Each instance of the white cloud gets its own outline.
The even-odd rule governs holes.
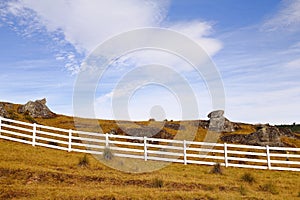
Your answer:
[[[148,26],[154,26],[159,24],[165,15],[167,3],[166,1],[142,1],[136,0],[124,1],[112,0],[108,1],[98,0],[92,0],[88,1],[82,0],[65,1],[57,0],[47,0],[43,1],[27,0],[21,0],[23,1],[12,2],[8,4],[8,8],[11,13],[18,16],[24,12],[21,11],[27,8],[35,12],[41,24],[46,27],[49,32],[57,31],[59,30],[63,32],[66,40],[75,46],[79,52],[88,52],[94,49],[99,43],[113,35],[134,28]]]
[[[15,1],[10,1],[2,6],[1,13],[3,10],[2,18],[4,19],[10,14],[19,18],[17,25],[12,19],[6,23],[15,23],[11,26],[15,28],[19,25],[22,25],[21,32],[28,37],[33,36],[33,32],[40,32],[44,30],[51,35],[53,41],[55,41],[58,48],[62,48],[69,43],[76,49],[76,53],[82,54],[81,58],[70,57],[70,52],[59,50],[58,60],[63,57],[67,62],[66,67],[72,71],[77,72],[82,59],[103,41],[121,32],[142,27],[152,27],[150,26],[162,27],[162,25],[168,10],[169,0],[148,0],[144,1],[136,0],[112,0],[108,1],[100,0],[92,0],[88,1],[82,0],[65,1],[59,0],[46,0],[42,1],[28,0],[19,0]],[[210,56],[214,55],[221,49],[222,45],[218,40],[209,37],[212,31],[212,25],[203,21],[185,21],[168,24],[165,28],[171,28],[190,36],[204,48]]]
[[[267,19],[264,24],[263,29],[268,31],[285,30],[292,31],[299,30],[300,24],[300,1],[298,0],[284,0],[281,4],[280,10],[274,15]]]
[[[185,34],[195,40],[200,46],[204,48],[210,57],[214,55],[219,51],[220,51],[222,47],[222,43],[219,40],[207,37],[212,33],[212,25],[207,22],[201,21],[186,21],[184,22],[177,22],[173,24],[171,24],[169,28],[173,29],[184,34]]]

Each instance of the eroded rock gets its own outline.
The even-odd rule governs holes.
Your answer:
[[[9,115],[6,109],[5,108],[5,104],[4,103],[0,103],[0,116],[3,117],[8,118],[9,116]]]
[[[18,110],[19,113],[24,113],[29,115],[34,118],[52,118],[56,116],[56,114],[51,111],[46,105],[46,100],[44,97],[44,99],[33,101],[35,102],[31,101],[27,102],[26,104],[19,107]]]
[[[224,111],[222,110],[216,110],[218,111],[214,111],[208,114],[209,119],[210,117],[209,123],[209,127],[208,127],[210,131],[221,132],[232,132],[238,129],[240,129],[239,125],[235,123],[231,122],[222,115],[224,115]]]
[[[259,127],[257,131],[250,134],[249,135],[237,134],[222,136],[221,139],[223,142],[234,143],[244,144],[248,145],[265,146],[267,145],[272,146],[285,146],[285,144],[281,141],[280,136],[285,135],[293,136],[293,134],[289,132],[285,131],[284,132],[279,130],[278,128],[273,126],[265,125],[266,126]]]

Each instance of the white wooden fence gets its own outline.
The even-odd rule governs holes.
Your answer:
[[[39,146],[68,151],[96,154],[103,154],[105,148],[109,148],[112,152],[114,156],[141,159],[146,160],[153,160],[169,162],[174,162],[186,164],[196,164],[213,165],[219,162],[222,166],[229,167],[237,167],[261,169],[280,170],[300,171],[300,148],[274,147],[269,147],[232,144],[210,143],[202,142],[173,140],[153,138],[106,134],[79,131],[75,130],[69,130],[41,125],[28,123],[0,117],[0,139],[9,140],[29,144],[33,146]]]

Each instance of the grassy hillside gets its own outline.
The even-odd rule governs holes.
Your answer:
[[[9,114],[9,118],[13,119],[27,122],[32,123],[38,123],[44,125],[63,128],[68,129],[75,129],[74,118],[69,116],[61,115],[56,115],[56,117],[48,119],[38,118],[33,118],[29,115],[25,113],[22,114],[18,113],[18,108],[22,105],[14,104],[9,104],[5,106]],[[181,125],[185,128],[179,130],[173,129],[169,127],[161,127],[167,133],[174,136],[177,135],[179,140],[182,137],[179,135],[186,135],[183,138],[198,141],[203,141],[206,135],[207,130],[200,126],[197,125],[199,121],[193,120],[195,121],[169,121],[164,123],[170,124]],[[101,128],[104,133],[110,132],[112,130],[118,130],[120,125],[127,128],[134,128],[147,125],[150,123],[149,121],[139,122],[113,121],[115,120],[98,120],[99,124]],[[234,134],[236,133],[241,134],[247,134],[251,133],[255,131],[255,127],[250,124],[245,124],[239,123],[241,129],[231,133]],[[91,120],[85,119],[80,119],[80,123],[84,125],[84,131],[100,131]],[[160,127],[161,123],[162,122],[158,122],[152,121],[151,124],[152,127]],[[195,133],[195,137],[192,137],[191,133]]]
[[[54,150],[41,147],[33,147],[29,145],[0,140],[0,199],[300,199],[300,172],[288,172],[231,168],[222,168],[224,174],[217,174],[211,173],[212,167],[210,166],[172,164],[161,170],[149,173],[139,174],[128,174],[108,168],[94,159],[91,155],[87,155],[89,165],[85,166],[79,166],[79,160],[83,158],[85,154],[75,153],[70,153],[58,150]]]

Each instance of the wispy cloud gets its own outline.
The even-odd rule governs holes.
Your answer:
[[[27,0],[19,0],[15,1],[1,2],[1,19],[22,35],[26,37],[32,37],[40,33],[52,38],[53,47],[57,53],[57,58],[66,60],[66,67],[73,72],[77,72],[82,59],[100,43],[111,36],[130,29],[148,26],[158,26],[165,17],[168,1],[158,1],[154,0],[148,1],[140,1],[136,0],[130,1],[119,1],[115,0],[109,1],[102,1],[94,0],[87,2],[83,0],[68,1],[52,0],[41,1]],[[70,57],[70,53],[76,56],[77,57]]]
[[[1,19],[12,26],[11,27],[25,37],[31,37],[42,34],[52,38],[52,48],[55,49],[55,54],[58,60],[66,60],[66,67],[74,73],[78,72],[80,64],[84,57],[102,42],[112,36],[131,29],[154,26],[159,27],[171,28],[188,35],[197,41],[207,51],[209,55],[215,55],[221,48],[221,42],[208,36],[212,31],[212,25],[204,21],[189,21],[170,23],[163,23],[167,14],[169,2],[168,0],[159,1],[155,0],[139,1],[141,0],[123,1],[113,0],[108,2],[104,1],[94,0],[87,2],[83,0],[66,1],[52,0],[41,1],[27,0],[15,0],[1,3]]]
[[[280,10],[266,19],[263,26],[262,25],[262,30],[273,31],[279,30],[290,31],[300,30],[300,11],[299,13],[300,7],[300,1],[298,0],[283,0],[279,9]]]

